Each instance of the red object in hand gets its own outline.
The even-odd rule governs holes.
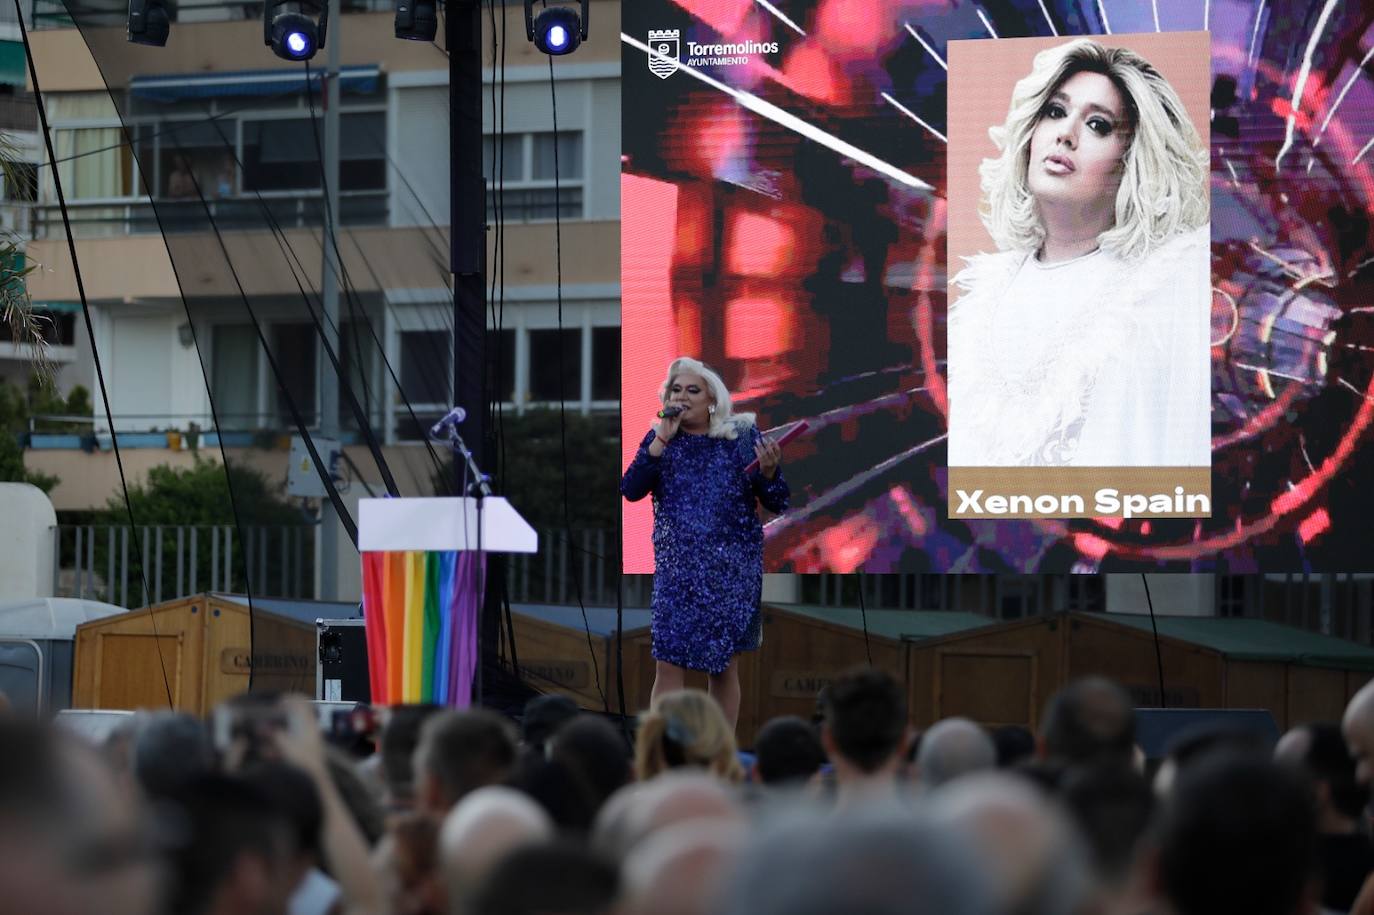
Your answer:
[[[784,446],[801,435],[810,426],[806,420],[801,420],[794,425],[777,440],[777,444],[780,448]],[[759,468],[759,462],[756,457],[745,469],[746,474],[752,473]]]

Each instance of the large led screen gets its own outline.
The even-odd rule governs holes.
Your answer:
[[[763,525],[768,572],[1353,571],[1372,564],[1374,365],[1370,149],[1374,142],[1374,28],[1359,4],[1156,0],[916,2],[889,0],[637,0],[623,8],[622,442],[627,465],[653,424],[668,364],[689,355],[718,370],[739,409],[777,438],[804,420],[807,428],[783,448],[792,504]],[[625,504],[625,571],[652,571],[652,499]]]

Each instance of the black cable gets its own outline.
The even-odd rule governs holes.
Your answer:
[[[1156,619],[1149,588],[1147,575],[1141,572],[1141,577],[1143,582],[1152,626],[1159,682],[1160,702],[1160,708],[1168,708],[1165,693],[1165,685],[1162,660],[1162,653]]]
[[[288,257],[287,265],[317,332],[321,339],[324,349],[340,379],[340,386],[348,404],[383,477],[383,482],[391,496],[399,496],[399,490],[372,434],[369,421],[352,392],[351,386],[343,376],[342,369],[334,352],[325,337],[324,329],[314,310],[307,291]],[[283,249],[284,256],[291,249],[284,232],[259,191],[255,192],[258,203],[264,214],[274,238]],[[242,171],[242,164],[223,133],[219,134],[236,165]],[[206,209],[207,217],[213,225],[214,219],[202,195],[201,199]],[[173,134],[173,144],[180,151],[180,145]]]
[[[494,20],[496,0],[492,0],[493,76],[492,84],[493,104],[492,116],[494,131],[492,142],[496,193],[493,201],[494,231],[492,290],[489,299],[498,349],[495,360],[495,380],[490,399],[491,425],[487,436],[493,443],[492,452],[501,492],[505,492],[506,446],[503,400],[499,385],[505,374],[505,354],[499,344],[504,335],[505,202],[504,198],[506,66],[508,20],[503,11],[501,19],[501,38],[497,41]],[[507,627],[512,667],[518,683],[520,676],[508,576],[503,575],[499,581],[500,603]],[[488,348],[484,346],[484,360],[490,360],[491,356]],[[484,382],[490,377],[484,364]],[[499,106],[496,100],[499,83]]]
[[[297,269],[303,277],[309,275],[282,227],[260,192],[255,190],[254,193],[269,227],[279,247],[287,257],[289,267],[308,308],[310,307],[309,294],[296,273]],[[387,357],[384,345],[378,337],[371,321],[367,319],[365,309],[360,320],[367,328],[385,367],[394,383],[404,405],[417,427],[421,426],[413,407],[402,386],[393,366]],[[350,303],[350,310],[352,313],[353,289],[346,270],[342,268],[341,258],[337,265],[332,267],[335,276]],[[244,171],[244,166],[228,138],[221,132],[216,124],[216,129],[227,150],[233,158],[240,171]],[[361,245],[353,238],[365,265],[381,289],[381,280],[372,268]],[[425,443],[436,469],[442,469],[442,464],[427,439]],[[329,260],[325,254],[323,237],[321,236],[320,243],[323,262],[327,264]],[[323,331],[312,310],[312,318],[323,340]],[[350,382],[340,376],[344,386],[351,390]],[[378,460],[379,470],[383,463],[374,451],[374,460]],[[333,328],[342,335],[338,325],[331,321]],[[313,104],[311,104],[311,113],[313,121]],[[364,422],[360,419],[360,425]],[[365,398],[367,392],[365,387]]]
[[[370,419],[363,411],[352,392],[352,386],[345,374],[325,331],[305,296],[306,304],[323,346],[338,379],[338,386],[344,393],[390,495],[396,497],[400,494],[385,458],[371,429]],[[324,164],[310,85],[310,68],[308,60],[305,64],[306,78],[306,94],[320,168],[320,176],[326,221],[329,226],[338,227],[329,199],[329,186],[324,170]],[[346,288],[343,261],[337,240],[337,231],[328,233],[333,247],[335,282],[342,288]],[[350,313],[354,313],[351,294],[346,294],[350,307]],[[330,262],[327,253],[322,250],[325,266]],[[267,208],[259,193],[259,200],[265,211]],[[342,336],[340,327],[335,326],[334,332]],[[331,426],[337,422],[337,417],[330,417]]]
[[[92,317],[81,271],[67,205],[58,168],[53,166],[52,176],[66,234],[69,254],[86,325],[91,352],[121,484],[121,490],[131,529],[136,540],[135,561],[143,587],[143,598],[149,603],[147,615],[152,626],[155,646],[169,709],[176,708],[161,648],[161,638],[157,630],[156,616],[151,607],[151,592],[141,558],[145,543],[136,525],[102,364],[94,332]],[[15,0],[15,7],[46,150],[50,159],[55,160],[55,152],[27,29],[20,0]]]
[[[278,363],[236,270],[219,226],[214,220],[198,179],[191,170],[188,175],[205,212],[250,320],[253,325],[278,388],[284,399],[299,434],[325,487],[326,493],[356,550],[358,545],[358,535],[356,525],[339,495],[328,469],[319,454],[295,399],[285,381]]]
[[[240,560],[249,612],[249,633],[250,645],[255,643],[255,617],[251,578],[248,573],[246,552],[248,541],[248,528],[244,523],[239,511],[239,503],[234,490],[233,477],[229,470],[230,464],[222,435],[218,434],[221,429],[218,410],[208,370],[205,363],[204,352],[200,345],[195,321],[184,292],[180,297],[195,348],[210,409],[211,420],[216,430],[216,442],[225,474],[225,483],[230,503],[230,511],[233,517],[233,525],[244,548]],[[170,249],[167,244],[161,215],[148,184],[148,177],[152,170],[143,168],[141,162],[138,173],[151,204],[154,220],[157,224],[179,291],[185,288],[181,280],[176,258],[172,257]],[[124,144],[111,147],[116,149],[127,148],[132,151],[136,149],[128,124],[121,114],[119,128],[125,139]],[[103,82],[106,82],[103,68],[98,58],[95,62]],[[253,688],[255,674],[250,669],[248,690]],[[232,589],[232,581],[227,575],[226,588]],[[167,128],[169,132],[174,132],[182,127]],[[145,577],[144,581],[145,597],[148,591]],[[37,98],[37,84],[35,75],[35,98]],[[85,37],[79,24],[77,24],[78,31]],[[111,432],[113,440],[114,434],[113,427]],[[237,109],[236,113],[246,109]],[[54,176],[58,169],[54,168]]]
[[[615,569],[616,591],[616,629],[615,638],[616,678],[617,694],[622,731],[628,744],[632,747],[634,742],[629,730],[623,671],[624,667],[623,648],[623,560],[622,552],[623,546],[623,511],[616,511],[616,565]]]
[[[322,325],[316,316],[310,303],[310,297],[296,273],[297,267],[302,275],[309,275],[280,224],[259,191],[254,191],[260,207],[279,246],[288,257],[288,264],[326,351],[340,380],[340,385],[347,396],[352,410],[390,494],[399,496],[399,490],[392,477],[389,467],[371,430],[370,420],[358,404],[352,392],[351,382],[346,378],[338,361],[326,338]],[[322,262],[329,266],[346,297],[355,326],[358,322],[354,298],[354,291],[338,249],[336,232],[334,247],[337,257],[331,266],[321,237]],[[406,408],[417,427],[421,426],[411,403],[386,355],[385,349],[364,310],[362,318],[394,383]],[[323,175],[323,161],[315,119],[310,73],[307,63],[305,88],[318,155]],[[243,171],[244,167],[228,138],[216,126],[216,130],[239,169]],[[426,446],[437,469],[443,466],[427,440]],[[330,218],[326,184],[322,181],[326,212],[326,218]],[[360,362],[362,354],[360,345],[355,332],[354,339]],[[342,338],[341,329],[337,323],[330,321],[331,325]],[[369,396],[364,384],[364,397]],[[293,259],[296,266],[290,265]]]
[[[559,363],[559,411],[563,482],[562,493],[565,543],[568,550],[572,551],[572,533],[570,515],[568,456],[566,434],[565,375],[565,358],[561,258],[561,205],[558,122],[553,56],[549,56],[548,60],[553,132],[555,245],[556,291]],[[599,668],[582,593],[582,584],[576,561],[570,563],[575,593],[582,617],[597,688],[605,711],[609,714],[609,703],[601,683]]]
[[[863,574],[856,571],[855,576],[858,587],[859,604],[861,611],[861,621],[868,666],[873,667],[870,639],[870,635],[867,621],[865,600],[863,592]]]

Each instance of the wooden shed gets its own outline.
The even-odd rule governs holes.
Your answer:
[[[815,711],[818,692],[845,670],[868,662],[870,650],[873,663],[901,680],[905,678],[905,642],[988,625],[987,617],[955,612],[867,610],[867,644],[864,635],[865,615],[858,609],[771,604],[763,606],[763,641],[760,650],[740,656],[741,704],[736,735],[741,746],[751,748],[759,727],[773,717],[791,714],[810,719]],[[625,638],[626,689],[627,709],[631,715],[648,707],[655,672],[648,629]],[[690,674],[687,685],[705,689],[705,674]]]
[[[531,686],[543,692],[566,694],[586,709],[619,711],[616,688],[616,642],[617,622],[615,608],[587,606],[585,627],[581,608],[576,606],[533,604],[511,604],[517,658],[521,675]],[[629,705],[632,692],[629,675],[635,668],[629,658],[632,639],[648,632],[649,610],[625,607],[621,622],[627,662],[626,698]],[[506,634],[503,626],[501,636],[505,648]],[[603,705],[603,692],[608,705]]]
[[[77,628],[74,661],[72,706],[78,708],[113,709],[167,708],[169,692],[173,708],[202,716],[221,701],[248,689],[251,672],[254,689],[314,693],[316,662],[314,618],[343,616],[352,605],[301,601],[254,600],[251,614],[246,596],[203,593],[85,623]]]
[[[1035,729],[1047,700],[1066,682],[1085,675],[1104,675],[1121,683],[1130,691],[1138,707],[1268,709],[1281,729],[1311,720],[1339,721],[1349,697],[1374,675],[1374,648],[1261,620],[1207,617],[1158,616],[1159,661],[1148,615],[1068,612],[1011,623],[999,624],[907,644],[907,679],[912,720],[922,728],[946,716],[962,715],[989,725],[1016,724]],[[1163,703],[1160,694],[1160,662],[1164,681]]]

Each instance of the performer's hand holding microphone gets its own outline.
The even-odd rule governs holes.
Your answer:
[[[659,420],[655,427],[655,438],[649,447],[649,453],[656,457],[661,455],[668,442],[676,435],[681,423],[681,415],[688,409],[681,405],[664,405],[657,413]]]

